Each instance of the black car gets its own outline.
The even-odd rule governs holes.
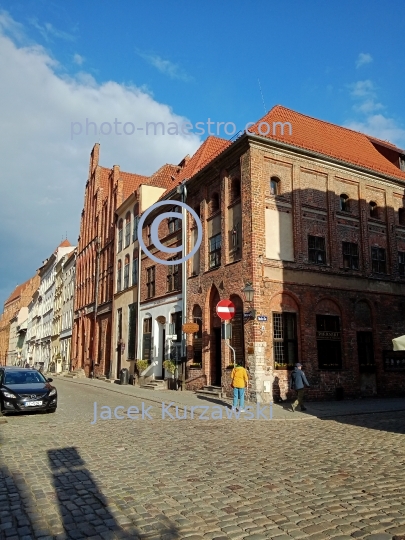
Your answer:
[[[56,388],[49,384],[54,380],[50,378],[46,379],[40,372],[34,369],[26,368],[9,367],[0,367],[0,408],[3,415],[9,412],[44,411],[51,413],[55,412],[57,407],[57,393]]]

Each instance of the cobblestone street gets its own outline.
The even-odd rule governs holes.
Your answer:
[[[30,414],[0,419],[1,466],[0,495],[0,537],[8,540],[23,539],[111,539],[119,538],[212,540],[239,539],[259,540],[273,538],[279,540],[309,538],[313,540],[363,538],[374,540],[390,540],[396,535],[405,535],[405,412],[364,414],[306,421],[236,420],[162,419],[158,403],[142,400],[156,412],[152,419],[128,418],[128,407],[135,406],[142,410],[141,398],[109,391],[105,388],[85,386],[58,378],[55,382],[59,395],[59,407],[56,414]],[[112,408],[119,407],[123,419],[99,420],[94,424],[94,403]],[[174,393],[168,393],[167,404]]]

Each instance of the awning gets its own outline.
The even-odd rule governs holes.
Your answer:
[[[394,351],[398,351],[405,350],[405,335],[404,335],[402,336],[401,336],[392,340],[393,344],[393,349]]]

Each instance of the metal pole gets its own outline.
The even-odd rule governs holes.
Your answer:
[[[92,371],[93,373],[93,380],[95,377],[95,372],[94,374],[97,352],[97,345],[99,345],[97,342],[97,319],[98,303],[99,281],[99,274],[100,252],[100,238],[96,236],[95,242],[96,240],[96,276],[95,289],[94,312],[94,320],[93,343],[92,351],[93,361]]]
[[[137,353],[135,361],[142,359],[141,354],[142,354],[141,347],[141,342],[140,335],[141,337],[140,316],[140,293],[141,271],[141,257],[142,249],[138,240],[138,265],[137,288],[137,314],[136,329],[137,349]]]

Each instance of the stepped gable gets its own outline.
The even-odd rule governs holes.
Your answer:
[[[286,143],[296,147],[313,151],[328,157],[337,159],[346,163],[359,166],[372,171],[377,171],[381,173],[405,181],[405,172],[401,170],[379,152],[371,140],[373,140],[394,150],[403,155],[403,151],[397,148],[393,144],[382,141],[359,132],[304,115],[280,105],[276,105],[268,113],[252,126],[248,128],[248,131],[264,137]],[[291,135],[288,126],[284,126],[284,135],[281,134],[281,127],[277,125],[276,130],[272,127],[274,122],[289,122],[291,126]],[[267,123],[269,127],[263,125],[260,129],[264,132],[270,129],[270,134],[262,135],[259,131],[259,125],[262,121]]]

